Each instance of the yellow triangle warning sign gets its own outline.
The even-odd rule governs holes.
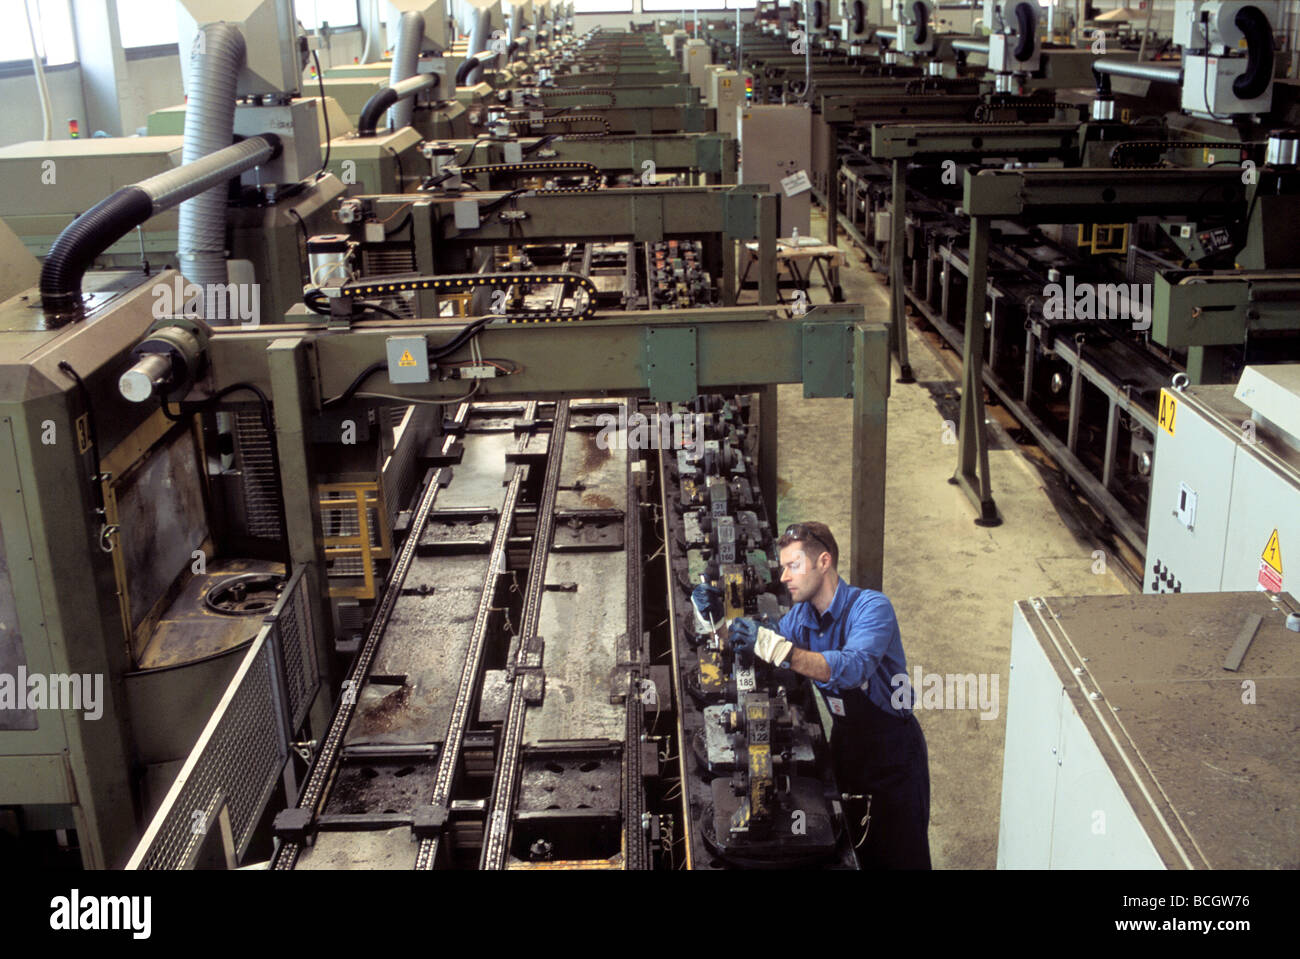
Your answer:
[[[417,365],[417,362],[409,350],[405,350],[399,359],[398,364],[399,367],[413,367]]]
[[[1280,575],[1282,572],[1282,566],[1278,530],[1274,529],[1261,556],[1262,561],[1269,566]]]

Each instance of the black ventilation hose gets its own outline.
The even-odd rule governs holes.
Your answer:
[[[853,0],[852,9],[852,32],[856,35],[861,35],[865,28],[865,15],[866,11],[865,0]]]
[[[1245,72],[1233,81],[1233,93],[1243,100],[1253,99],[1265,92],[1273,78],[1274,66],[1273,35],[1267,18],[1257,6],[1248,6],[1240,9],[1234,19],[1234,25],[1245,35],[1248,51],[1248,63]]]
[[[456,73],[454,79],[456,88],[464,85],[468,78],[470,73],[480,64],[476,54],[466,58]]]
[[[148,220],[153,212],[153,200],[147,192],[135,184],[121,188],[81,215],[60,234],[45,259],[40,276],[40,290],[45,313],[52,326],[60,326],[80,316],[82,304],[82,279],[96,258],[113,243],[132,229]]]
[[[812,29],[817,30],[823,29],[825,18],[825,4],[824,0],[812,0],[811,10],[812,16]]]
[[[507,59],[511,58],[522,46],[522,42],[517,39],[510,42],[507,51]]]
[[[371,96],[363,108],[359,117],[357,127],[357,136],[362,137],[370,137],[376,135],[377,127],[380,119],[393,104],[397,102],[398,98],[396,91],[391,87],[385,87]]]
[[[1029,2],[1022,2],[1015,8],[1015,15],[1018,25],[1019,41],[1013,52],[1016,61],[1022,63],[1030,59],[1034,52],[1037,41],[1037,30],[1038,20],[1037,7]]]
[[[929,31],[928,16],[929,9],[926,4],[916,0],[913,5],[913,16],[915,20],[915,28],[913,42],[917,44],[922,44],[926,43]]]

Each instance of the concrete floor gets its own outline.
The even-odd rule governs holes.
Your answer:
[[[974,525],[975,509],[959,488],[947,482],[956,465],[956,446],[944,443],[944,421],[957,418],[957,384],[928,338],[909,328],[910,357],[917,383],[892,385],[888,411],[884,588],[898,615],[910,676],[920,667],[928,674],[988,674],[989,692],[997,676],[997,716],[982,720],[980,709],[917,711],[928,743],[932,797],[930,841],[934,868],[993,869],[996,863],[1013,602],[1033,596],[1111,594],[1137,592],[1093,553],[1102,546],[1091,539],[1086,520],[1054,505],[1063,501],[1054,478],[1039,471],[997,427],[993,428],[989,456],[994,498],[1005,522],[996,529]],[[800,385],[779,388],[779,524],[818,519],[832,527],[844,558],[850,554],[849,505],[852,400],[804,400]],[[847,241],[840,240],[847,260],[841,278],[847,302],[865,304],[867,319],[888,319],[888,289]],[[825,236],[824,217],[814,209],[813,235]],[[825,290],[814,285],[812,304],[828,302]]]

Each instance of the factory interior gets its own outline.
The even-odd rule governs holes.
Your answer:
[[[1266,0],[577,0],[6,0],[0,89],[0,861],[30,871],[271,870],[1286,870],[1300,867],[1300,416],[1300,1]],[[921,743],[923,857],[879,859],[915,823],[842,757],[880,689]],[[882,654],[890,634],[861,609],[895,616],[906,664]],[[794,599],[794,583],[817,582],[851,608]]]

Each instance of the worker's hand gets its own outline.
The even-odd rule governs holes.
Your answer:
[[[701,583],[695,587],[691,595],[692,605],[694,612],[695,626],[697,633],[711,633],[717,628],[723,625],[724,611],[722,589]]]
[[[786,663],[794,648],[792,643],[773,631],[760,625],[756,620],[747,618],[738,618],[731,624],[729,637],[739,665],[743,668],[747,668],[753,663],[755,656],[773,665],[781,665]]]

